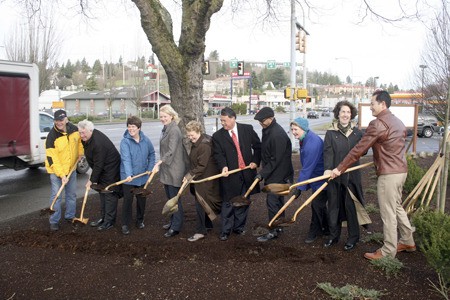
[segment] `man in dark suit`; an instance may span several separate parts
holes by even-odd
[[[86,188],[90,188],[94,183],[104,187],[120,180],[120,168],[121,158],[119,152],[109,138],[103,133],[95,129],[93,122],[86,120],[78,122],[78,128],[84,149],[86,159],[92,170],[90,178],[86,184]],[[116,219],[117,203],[122,191],[121,186],[116,186],[109,189],[113,193],[100,193],[101,209],[101,218],[97,221],[90,222],[90,226],[95,227],[100,231],[104,231],[113,227]]]
[[[260,124],[262,128],[262,168],[256,178],[264,179],[264,184],[292,184],[294,172],[292,162],[292,145],[289,137],[285,131],[276,121],[273,109],[269,107],[263,107],[254,117]],[[268,193],[266,199],[269,221],[271,220],[284,205],[284,197],[270,193]],[[282,231],[281,227],[274,228],[268,233],[256,239],[260,242],[265,242],[277,238]],[[280,217],[284,218],[284,212]]]
[[[256,170],[261,160],[261,141],[251,125],[236,123],[236,114],[230,107],[222,108],[220,117],[222,128],[213,134],[213,143],[214,157],[220,170],[224,176],[221,180],[222,211],[221,209],[222,226],[220,240],[226,241],[232,232],[241,235],[245,233],[244,229],[245,227],[249,206],[233,207],[230,199],[244,194],[254,181],[256,174]],[[229,175],[227,171],[239,168],[243,168],[250,165],[250,169],[245,170]],[[260,192],[259,185],[258,185],[252,190],[251,195]]]

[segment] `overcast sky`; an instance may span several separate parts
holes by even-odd
[[[421,63],[421,54],[428,31],[420,21],[404,22],[397,26],[385,24],[367,18],[362,24],[357,24],[361,19],[359,7],[363,0],[343,0],[329,1],[314,1],[321,9],[316,11],[307,11],[305,19],[299,5],[295,6],[297,19],[308,31],[306,63],[308,70],[314,70],[336,74],[343,80],[349,75],[356,81],[364,82],[370,77],[379,76],[378,83],[389,84],[398,84],[400,88],[414,88],[417,81],[414,77]],[[73,62],[84,57],[92,64],[95,59],[117,62],[121,54],[127,61],[143,55],[147,57],[151,54],[151,48],[140,25],[139,13],[131,2],[125,7],[112,6],[112,0],[111,5],[96,12],[97,19],[86,24],[80,21],[73,8],[64,13],[59,14],[58,27],[64,34],[64,42],[59,61],[66,62],[68,58]],[[290,6],[288,1],[279,10],[278,23],[264,26],[254,18],[258,15],[253,8],[242,8],[240,12],[234,15],[229,12],[228,0],[223,9],[213,17],[210,29],[207,34],[205,57],[213,50],[218,51],[221,60],[229,60],[235,58],[248,62],[274,60],[281,63],[290,61]],[[0,5],[0,46],[6,45],[5,39],[13,28],[23,20],[13,6],[7,6],[13,0],[7,0]],[[398,10],[395,5],[396,1],[382,0],[379,8],[386,16],[393,17]],[[179,36],[179,13],[172,7],[175,37]],[[430,18],[432,10],[424,5],[420,12]],[[4,48],[0,48],[0,59],[6,59]],[[303,62],[302,56],[297,51],[297,62]],[[346,59],[335,60],[338,56]]]

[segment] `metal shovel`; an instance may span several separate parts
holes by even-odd
[[[105,188],[97,191],[99,191],[99,193],[113,193],[113,191],[109,190],[112,187],[120,185],[129,181],[126,179],[119,181],[109,185]],[[132,177],[131,176],[131,180],[133,180],[137,178],[141,177],[150,173],[151,172],[147,171],[146,172],[136,175]],[[94,188],[92,188],[96,190],[98,189]]]
[[[148,179],[143,188],[136,188],[132,189],[132,193],[136,195],[141,195],[146,196],[150,194],[152,192],[148,190],[147,189],[148,185],[149,185],[158,171],[154,171],[156,172],[151,172],[151,174]]]
[[[57,193],[52,201],[52,202],[49,208],[46,208],[42,209],[40,214],[43,215],[48,214],[52,214],[55,212],[54,207],[55,204],[57,199],[58,199],[62,192],[66,184],[67,183],[62,183]],[[67,178],[71,179],[70,178],[70,177],[75,169],[76,169],[77,163],[74,164],[74,165],[67,176]]]
[[[88,196],[88,193],[90,189],[91,188],[87,187],[85,193],[82,205],[80,216],[79,218],[74,218],[72,221],[72,223],[78,222],[83,224],[87,224],[89,220],[88,218],[83,218],[84,211]]]
[[[243,196],[238,196],[234,197],[230,200],[233,206],[236,207],[245,206],[250,205],[251,201],[247,198],[256,185],[259,183],[260,179],[258,178],[256,178],[253,182],[252,184]]]
[[[185,180],[179,190],[176,196],[168,200],[164,206],[162,212],[163,215],[165,215],[169,216],[178,211],[178,201],[183,192],[193,179],[195,177],[191,177],[189,180]]]

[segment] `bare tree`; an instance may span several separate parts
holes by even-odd
[[[444,212],[445,208],[446,190],[448,174],[448,166],[450,158],[449,144],[447,140],[450,109],[450,29],[450,25],[449,2],[445,0],[441,0],[442,9],[436,11],[435,19],[430,29],[431,34],[428,36],[426,48],[423,56],[423,60],[427,71],[417,76],[424,84],[424,91],[429,103],[428,107],[440,120],[444,120],[444,124],[446,129],[443,138],[443,152],[446,156],[442,173],[441,188],[439,192],[439,211]]]
[[[32,10],[26,10],[26,23],[22,25],[17,25],[15,30],[10,35],[8,39],[7,37],[8,42],[5,46],[6,53],[9,60],[32,63],[36,63],[39,68],[39,87],[41,91],[49,88],[56,76],[56,72],[55,68],[60,50],[61,40],[60,36],[57,32],[53,19],[52,11],[49,11],[48,15],[42,10],[37,13]]]

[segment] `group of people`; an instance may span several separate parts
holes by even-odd
[[[229,106],[220,111],[221,128],[211,136],[205,134],[201,122],[193,121],[186,124],[186,136],[190,142],[189,150],[183,146],[183,135],[178,125],[179,118],[177,113],[169,104],[160,108],[160,119],[163,125],[160,140],[160,159],[156,161],[154,148],[151,141],[141,130],[142,121],[135,116],[127,118],[127,127],[120,145],[120,153],[106,135],[95,129],[93,123],[87,120],[79,122],[77,127],[69,122],[63,109],[55,112],[55,125],[47,139],[47,159],[46,164],[52,184],[51,199],[55,196],[62,183],[66,185],[66,204],[65,219],[71,221],[75,216],[76,180],[75,172],[69,172],[83,153],[93,171],[85,187],[90,188],[92,184],[107,186],[122,179],[127,181],[121,186],[113,186],[110,193],[100,193],[101,207],[101,218],[89,224],[101,231],[114,227],[118,200],[123,194],[122,219],[122,233],[129,235],[134,195],[136,199],[136,228],[144,229],[145,196],[133,194],[133,190],[145,186],[150,172],[158,173],[168,199],[176,197],[184,183],[191,182],[190,191],[196,199],[197,224],[195,234],[187,239],[194,242],[204,238],[212,228],[215,216],[220,215],[220,241],[227,241],[232,234],[241,235],[245,234],[250,205],[234,205],[234,199],[247,196],[246,201],[251,202],[251,196],[261,191],[258,183],[293,185],[294,181],[291,140],[277,121],[273,110],[268,107],[262,108],[255,116],[262,129],[261,140],[251,125],[236,122],[237,115]],[[305,243],[312,243],[320,236],[325,237],[324,247],[330,247],[339,242],[343,222],[347,223],[348,236],[344,247],[345,251],[352,250],[360,239],[360,226],[366,226],[371,221],[365,213],[360,171],[344,172],[350,167],[359,165],[359,159],[371,146],[378,177],[377,189],[384,234],[384,246],[373,253],[365,253],[367,259],[378,259],[384,256],[392,256],[401,251],[416,251],[410,223],[401,205],[401,193],[407,170],[405,151],[406,128],[389,110],[391,102],[389,94],[384,91],[375,91],[371,101],[371,112],[377,118],[370,123],[364,136],[351,120],[356,116],[357,109],[349,101],[340,101],[333,110],[334,119],[323,140],[311,130],[307,119],[298,116],[289,126],[294,137],[299,140],[301,169],[296,182],[307,182],[291,191],[287,197],[298,198],[302,192],[310,189],[314,192],[321,190],[311,204],[311,220]],[[182,201],[178,201],[176,210],[170,217],[170,221],[163,226],[167,238],[177,235],[182,229],[184,218]],[[272,220],[284,204],[284,196],[268,192],[266,198],[268,219]],[[283,231],[282,227],[276,226],[257,238],[260,243],[278,238]],[[55,204],[56,213],[50,217],[50,230],[58,230],[61,216],[61,198]],[[307,181],[323,175],[329,175],[329,180]],[[220,174],[220,179],[208,180],[210,176]],[[397,241],[397,226],[400,232],[400,242]],[[284,211],[278,218],[284,219]],[[135,177],[146,172],[145,176]]]

